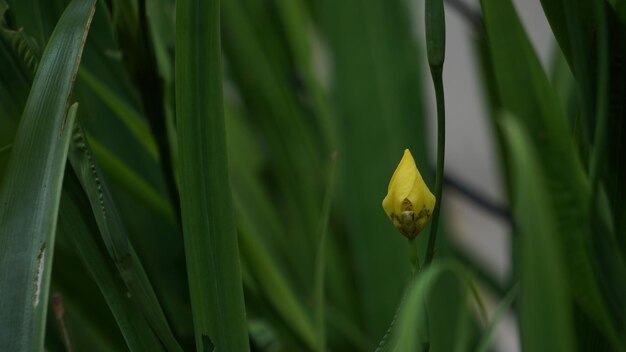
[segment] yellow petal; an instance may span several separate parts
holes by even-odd
[[[385,211],[394,225],[404,236],[412,238],[416,236],[426,225],[431,216],[436,201],[434,195],[430,192],[421,175],[409,150],[405,149],[404,154],[390,181],[388,188],[388,194],[384,199],[382,204]]]

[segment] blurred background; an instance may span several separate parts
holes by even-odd
[[[446,209],[451,216],[454,240],[470,256],[483,265],[495,277],[504,282],[511,277],[512,263],[511,225],[509,220],[500,213],[491,211],[471,200],[463,190],[472,190],[491,204],[502,210],[507,210],[507,199],[498,164],[497,148],[489,118],[489,104],[483,88],[484,81],[480,69],[480,59],[477,54],[475,26],[470,20],[480,20],[480,1],[462,0],[446,1],[446,21],[447,39],[444,81],[447,103],[447,117],[446,174],[456,182],[445,186]],[[546,70],[552,67],[557,48],[555,40],[539,1],[514,0],[514,4],[522,22]],[[503,320],[494,337],[494,347],[501,351],[516,351],[520,349],[515,318],[512,314]],[[434,93],[432,89],[425,89],[430,103],[429,115],[431,160],[435,160],[436,143],[436,122],[434,118]],[[423,27],[417,28],[418,38],[423,38]],[[489,304],[494,304],[494,297],[487,295]],[[416,4],[416,14],[421,11]],[[456,188],[457,182],[463,191]],[[427,88],[431,82],[425,81]]]

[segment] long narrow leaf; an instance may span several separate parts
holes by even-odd
[[[75,0],[68,6],[55,29],[41,59],[22,117],[11,153],[11,157],[0,192],[0,292],[4,293],[0,306],[0,346],[9,351],[23,351],[40,350],[43,346],[50,274],[58,208],[67,152],[72,124],[73,114],[65,121],[67,104],[94,9],[95,1]]]
[[[98,235],[98,228],[90,207],[89,201],[73,171],[68,169],[64,183],[64,187],[59,215],[59,234],[69,239],[87,269],[98,286],[110,309],[114,316],[127,345],[131,351],[162,351],[163,347],[139,308],[141,304],[137,300],[143,299],[135,295],[128,295],[128,289],[120,278],[113,261],[109,259],[104,247],[99,245]]]
[[[248,351],[248,342],[240,267],[227,165],[222,88],[220,29],[220,0],[182,0],[177,2],[176,89],[176,100],[180,169],[180,188],[182,220],[197,350],[201,351],[210,350],[212,343],[218,351]]]
[[[606,306],[602,299],[594,273],[586,242],[589,237],[589,201],[591,192],[575,147],[565,115],[521,24],[510,0],[483,0],[482,4],[494,70],[502,104],[522,125],[527,132],[534,148],[542,151],[538,156],[545,177],[548,194],[545,198],[554,210],[557,241],[562,248],[565,261],[567,278],[575,299],[581,306],[587,315],[610,332],[610,324]]]
[[[435,262],[423,271],[412,281],[407,289],[406,295],[398,312],[396,323],[393,328],[390,340],[381,351],[428,351],[431,347],[433,351],[442,351],[451,350],[450,343],[454,344],[455,340],[460,337],[462,322],[458,318],[460,312],[467,311],[469,307],[465,302],[468,292],[466,285],[471,283],[469,275],[459,263],[450,260]],[[451,311],[447,312],[447,318],[455,323],[444,327],[436,322],[439,319],[431,320],[430,300],[428,296],[437,294],[442,291],[435,289],[439,283],[447,284],[456,283],[460,291]],[[445,340],[439,337],[448,337]],[[434,329],[441,329],[439,332]],[[433,337],[439,334],[438,338]]]
[[[563,249],[559,246],[557,228],[553,209],[549,206],[548,193],[544,177],[540,170],[539,159],[528,137],[520,123],[510,116],[502,120],[503,129],[507,138],[512,163],[515,173],[513,190],[515,195],[515,215],[519,229],[520,241],[517,257],[520,263],[520,292],[519,305],[522,346],[525,351],[574,351],[573,321],[569,303],[570,293],[566,285]]]
[[[130,293],[136,297],[136,301],[140,310],[163,343],[171,351],[180,351],[181,349],[171,331],[158,300],[146,273],[129,239],[127,232],[115,205],[99,168],[96,164],[90,147],[81,127],[78,123],[72,134],[72,141],[69,152],[69,160],[81,184],[85,190],[104,243]]]

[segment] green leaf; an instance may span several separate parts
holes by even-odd
[[[72,243],[74,249],[98,286],[110,309],[128,346],[131,351],[164,351],[159,339],[141,311],[141,302],[143,298],[137,295],[132,295],[125,284],[121,279],[117,268],[102,245],[97,223],[92,212],[89,200],[85,194],[73,170],[68,170],[66,173],[59,217],[59,236],[65,236]]]
[[[4,293],[0,306],[0,314],[3,318],[0,327],[0,345],[7,350],[16,351],[40,350],[43,346],[43,339],[57,215],[67,151],[74,114],[66,114],[71,88],[78,68],[83,47],[95,6],[95,1],[76,0],[68,5],[53,33],[41,59],[18,129],[7,170],[0,192],[0,291]]]
[[[318,351],[322,352],[326,351],[325,304],[326,306],[325,289],[325,283],[326,279],[325,275],[327,262],[327,238],[329,230],[329,220],[331,208],[333,192],[333,187],[335,175],[336,154],[333,153],[330,167],[328,183],[323,202],[318,230],[319,234],[316,258],[316,268],[314,278],[314,294],[316,306],[315,311],[317,338],[316,346]]]
[[[519,264],[520,290],[519,305],[522,346],[525,351],[574,351],[573,321],[569,303],[570,294],[565,278],[565,259],[563,249],[559,246],[556,219],[548,198],[550,194],[546,186],[545,179],[541,172],[539,159],[528,136],[519,121],[511,117],[505,117],[500,121],[507,140],[514,173],[513,180],[515,200],[513,206],[519,234],[517,259]]]
[[[318,126],[312,124],[310,107],[302,102],[304,94],[308,100],[309,86],[299,89],[294,87],[294,80],[301,81],[298,53],[289,51],[280,43],[286,35],[289,39],[297,33],[286,34],[279,31],[279,23],[272,19],[274,9],[266,2],[255,0],[250,1],[236,0],[224,2],[223,7],[225,35],[224,48],[228,63],[229,72],[236,79],[245,109],[254,112],[247,116],[255,134],[262,136],[263,147],[261,151],[266,151],[268,157],[267,164],[271,167],[269,175],[276,186],[272,193],[272,198],[279,199],[280,218],[291,239],[288,250],[283,253],[291,263],[298,288],[308,291],[312,289],[311,274],[314,270],[314,251],[309,250],[315,245],[315,232],[322,191],[319,174],[321,168],[320,149],[325,147],[322,141],[315,140]],[[276,246],[285,246],[277,242]]]
[[[152,208],[154,212],[170,223],[175,223],[174,215],[171,204],[167,202],[164,196],[161,194],[144,179],[97,140],[89,135],[88,138],[94,154],[102,166],[102,169],[123,187],[124,191],[136,197],[140,200],[148,207]]]
[[[577,154],[565,114],[521,25],[510,0],[483,0],[482,4],[492,60],[502,105],[526,130],[532,146],[537,150],[541,150],[538,161],[544,175],[546,184],[546,198],[554,212],[555,232],[556,240],[563,254],[568,283],[574,298],[593,321],[609,331],[609,336],[613,335],[607,311],[594,274],[591,260],[586,244],[590,234],[589,215],[590,187]]]
[[[448,351],[456,349],[467,350],[468,346],[454,346],[458,341],[463,339],[464,327],[467,322],[469,308],[467,302],[468,289],[472,284],[472,278],[458,262],[448,260],[436,261],[421,272],[410,284],[398,312],[389,343],[383,346],[381,351]],[[453,301],[448,299],[448,307],[444,308],[434,300],[446,300],[450,294],[454,297]],[[474,298],[480,300],[473,292]]]
[[[487,352],[490,350],[492,338],[496,328],[498,324],[504,316],[511,306],[513,302],[517,297],[519,292],[519,286],[515,285],[506,295],[498,305],[495,313],[489,324],[486,329],[476,349],[477,352]]]
[[[593,111],[595,102],[594,89],[595,72],[593,65],[596,53],[593,46],[594,38],[597,26],[593,16],[594,9],[593,3],[600,3],[605,1],[598,1],[574,0],[570,1],[556,0],[541,0],[544,11],[559,45],[571,68],[572,72],[576,78],[576,84],[577,101],[580,106],[580,115],[584,140],[586,144],[591,142],[594,128]]]
[[[611,5],[623,24],[626,24],[626,0],[608,0],[608,1]]]
[[[247,228],[242,228],[239,232],[239,243],[242,256],[247,267],[256,284],[273,307],[284,321],[286,325],[296,333],[299,338],[303,340],[310,349],[314,350],[316,341],[315,331],[311,319],[293,291],[285,277],[263,244],[258,241]]]
[[[239,259],[226,152],[223,105],[220,31],[220,0],[203,1],[199,0],[182,0],[177,2],[176,13],[176,110],[178,129],[181,209],[187,266],[197,350],[202,351],[209,349],[205,342],[209,339],[218,351],[245,351],[249,349]]]
[[[9,0],[10,7],[14,13],[15,19],[19,26],[25,28],[26,33],[34,37],[39,43],[44,44],[46,37],[46,33],[44,33],[44,26],[40,2],[36,0]]]
[[[169,351],[182,351],[173,335],[148,277],[130,241],[125,227],[117,210],[101,172],[95,162],[93,154],[81,127],[78,123],[73,131],[69,157],[72,167],[86,193],[105,246],[130,294],[135,297],[139,309],[144,315],[151,327]]]
[[[128,128],[131,133],[132,133],[151,156],[156,159],[158,158],[158,152],[154,138],[151,134],[148,124],[140,116],[134,109],[117,96],[115,92],[108,87],[86,68],[82,68],[79,72],[79,76],[94,92],[100,96],[107,106],[111,108]]]

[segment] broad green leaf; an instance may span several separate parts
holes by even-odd
[[[74,114],[65,119],[71,89],[95,6],[95,1],[74,0],[69,4],[58,23],[42,56],[20,123],[11,152],[11,156],[0,191],[0,291],[4,293],[0,306],[0,314],[3,318],[0,327],[0,345],[7,350],[16,351],[38,350],[42,348],[51,268],[58,207],[67,152]]]
[[[515,198],[513,206],[519,237],[516,258],[519,264],[520,295],[519,300],[519,307],[522,349],[530,351],[573,351],[575,346],[573,330],[573,317],[570,309],[569,298],[571,294],[567,287],[564,249],[558,243],[559,236],[555,214],[548,197],[549,193],[544,176],[540,168],[540,161],[531,141],[520,122],[512,117],[505,117],[500,121],[508,144],[510,158],[514,172],[512,181]]]
[[[176,112],[178,128],[181,209],[186,258],[194,324],[196,346],[199,351],[211,350],[213,344],[218,351],[245,351],[249,349],[237,241],[228,172],[223,107],[220,30],[220,1],[182,0],[176,3]]]
[[[70,108],[66,118],[59,122],[70,124],[61,128],[58,135],[51,131],[53,147],[47,156],[49,160],[40,162],[52,164],[47,168],[38,169],[32,166],[28,169],[14,165],[11,158],[3,188],[0,192],[0,200],[2,204],[0,211],[0,244],[3,250],[0,254],[0,264],[3,270],[0,274],[0,292],[4,293],[0,312],[3,317],[0,336],[0,345],[15,351],[26,351],[43,348],[46,324],[47,305],[58,209],[68,147],[71,136],[70,127],[74,122],[78,105],[74,104]],[[28,197],[19,198],[18,189],[42,182],[44,188],[50,188],[49,193],[39,196],[32,194]],[[15,151],[24,151],[24,139],[18,130]],[[33,171],[35,178],[21,177],[26,180],[16,180],[16,174],[25,173],[25,170]],[[35,208],[34,218],[27,216],[31,208]],[[6,189],[9,185],[15,187]]]

